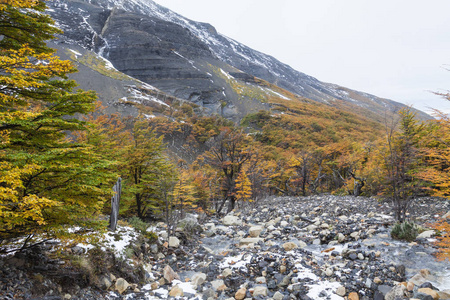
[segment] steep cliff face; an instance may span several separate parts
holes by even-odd
[[[387,111],[395,111],[404,106],[399,103],[332,84],[322,82],[317,79],[295,70],[272,57],[254,50],[219,33],[209,24],[197,22],[187,19],[149,0],[56,0],[49,2],[50,8],[49,12],[57,21],[57,25],[64,29],[64,35],[59,38],[66,43],[74,43],[95,52],[111,61],[119,71],[150,84],[173,96],[188,100],[205,107],[209,113],[220,113],[227,117],[238,119],[247,113],[265,107],[261,100],[248,93],[242,93],[242,87],[236,88],[233,79],[249,83],[249,78],[260,78],[299,96],[351,110],[366,111],[381,117]],[[419,112],[421,117],[428,118],[426,114]]]

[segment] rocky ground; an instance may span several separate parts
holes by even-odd
[[[220,219],[203,216],[190,216],[181,222],[174,236],[168,237],[164,223],[159,223],[149,229],[158,232],[158,241],[155,245],[139,239],[131,230],[120,227],[118,232],[109,234],[116,243],[111,252],[105,243],[101,248],[79,244],[68,249],[72,261],[70,266],[59,256],[51,259],[54,246],[51,242],[30,250],[0,259],[0,299],[172,299],[306,299],[450,299],[450,262],[437,262],[432,255],[436,250],[433,244],[435,232],[426,230],[412,243],[393,241],[388,234],[394,221],[390,204],[378,202],[375,198],[323,196],[268,199],[251,207],[241,208]],[[410,218],[420,224],[426,224],[450,212],[450,201],[424,198],[414,202],[410,209]]]

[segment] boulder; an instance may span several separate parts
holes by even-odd
[[[182,289],[177,285],[173,286],[169,293],[169,296],[174,297],[180,297],[184,296],[184,293]]]
[[[194,274],[191,280],[191,282],[194,286],[198,286],[202,284],[206,281],[207,275],[204,273],[198,273]]]
[[[247,291],[245,287],[241,287],[243,288],[238,289],[235,294],[235,299],[238,300],[243,300],[245,298],[246,294]]]
[[[163,270],[163,276],[167,283],[171,284],[174,279],[180,280],[180,278],[178,274],[168,265],[167,264]]]
[[[230,268],[227,268],[223,270],[222,275],[225,279],[226,278],[232,275],[233,272],[232,271]]]
[[[295,249],[299,247],[294,243],[292,242],[287,242],[282,245],[282,246],[285,250],[286,251],[290,251]]]
[[[181,231],[183,232],[188,236],[190,236],[203,232],[203,228],[199,224],[196,216],[192,214],[187,214],[185,218],[179,221],[177,225],[177,231]]]
[[[440,298],[439,294],[434,290],[430,288],[419,288],[418,291],[418,293],[429,295],[435,299],[435,300]]]
[[[425,231],[419,234],[416,238],[416,239],[427,238],[431,238],[434,234],[435,236],[435,231],[433,230],[428,230],[426,231]]]
[[[250,226],[249,233],[250,237],[259,237],[260,233],[262,232],[263,228],[262,226],[252,226],[251,228]]]
[[[227,289],[227,288],[223,280],[215,280],[211,282],[212,288],[216,291],[223,291]]]
[[[126,280],[122,278],[118,278],[115,283],[115,290],[120,294],[121,294],[128,289],[129,285],[129,284]]]
[[[395,286],[385,295],[385,300],[395,300],[398,298],[402,299],[405,297],[406,293],[407,290],[405,285],[399,284]]]
[[[260,296],[267,297],[268,293],[268,291],[267,287],[263,286],[256,286],[255,288],[254,286],[253,297],[255,297]]]
[[[343,286],[339,286],[336,291],[336,294],[339,296],[344,297],[346,293],[346,288]]]
[[[252,244],[256,244],[261,241],[264,241],[264,239],[260,238],[244,238],[240,240],[239,243],[240,246],[248,245]]]
[[[242,225],[242,220],[236,216],[230,215],[226,215],[222,220],[223,224],[227,226],[238,226]]]
[[[168,245],[169,247],[178,248],[180,244],[180,240],[176,237],[173,236],[169,237]]]

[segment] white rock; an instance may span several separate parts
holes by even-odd
[[[225,284],[223,280],[215,280],[211,282],[212,288],[215,290],[222,290],[226,288]]]
[[[262,226],[252,226],[251,228],[250,226],[249,233],[250,237],[259,237],[260,233],[262,232],[263,228]]]
[[[226,215],[222,220],[223,224],[227,226],[238,226],[242,225],[242,220],[240,219],[236,216],[230,215]]]
[[[202,284],[206,281],[207,275],[204,273],[198,273],[194,274],[191,280],[191,282],[193,285],[198,286]]]
[[[263,286],[258,286],[254,287],[253,297],[260,296],[264,296],[265,298],[268,294],[268,290],[267,287]]]
[[[239,245],[241,246],[245,245],[256,244],[261,241],[264,241],[264,239],[260,238],[244,238],[240,240]]]
[[[180,240],[176,237],[172,236],[170,237],[169,238],[169,242],[168,240],[169,246],[170,247],[178,248],[180,244]]]
[[[336,291],[336,294],[339,296],[344,297],[346,293],[346,290],[344,286],[339,286]]]
[[[416,239],[425,238],[431,238],[434,234],[435,236],[435,231],[433,230],[429,230],[425,231],[419,234]]]
[[[128,289],[129,285],[129,284],[126,280],[122,278],[118,278],[116,281],[115,286],[115,290],[121,294],[126,290]]]
[[[232,270],[229,268],[227,268],[223,270],[222,275],[225,279],[226,278],[232,275]]]

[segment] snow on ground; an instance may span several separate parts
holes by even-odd
[[[79,52],[72,49],[70,49],[68,50],[75,54],[75,58],[78,59],[78,56],[82,56],[83,55]]]
[[[229,80],[234,79],[234,77],[233,77],[228,73],[224,71],[224,70],[220,68],[221,73],[225,75]]]

